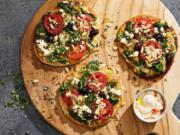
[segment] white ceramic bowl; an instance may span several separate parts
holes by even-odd
[[[151,123],[159,121],[165,114],[167,109],[167,102],[163,94],[156,89],[152,88],[146,88],[148,89],[141,90],[136,94],[133,105],[133,109],[136,116],[141,120],[148,123]],[[164,102],[164,109],[162,113],[157,117],[153,119],[146,119],[141,116],[138,112],[137,108],[135,108],[135,105],[138,97],[143,93],[148,92],[148,91],[152,91],[156,92],[161,95],[162,99]]]

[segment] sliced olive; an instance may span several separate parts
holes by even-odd
[[[49,35],[51,34],[46,34],[45,37],[45,41],[48,43],[52,43],[53,41],[53,36]]]
[[[136,44],[134,48],[134,50],[140,52],[143,44],[144,43],[140,42]]]
[[[174,53],[170,53],[166,55],[166,61],[167,65],[170,65],[172,62],[174,57]]]
[[[105,98],[106,98],[106,97],[105,93],[101,91],[99,94],[100,97]]]
[[[165,38],[162,34],[156,34],[152,36],[154,37],[152,38],[154,38],[159,41],[164,41],[164,37]]]
[[[65,30],[69,31],[73,31],[73,24],[70,22],[66,25]]]
[[[88,94],[90,90],[86,87],[82,88],[79,92],[83,95],[87,95]]]
[[[85,111],[83,113],[84,118],[87,119],[92,119],[94,115],[92,114],[94,113],[90,113]]]
[[[89,37],[92,41],[94,37],[95,36],[99,33],[99,32],[100,31],[93,28],[90,32]]]

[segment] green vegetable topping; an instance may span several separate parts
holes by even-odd
[[[92,60],[92,62],[91,60],[87,66],[87,70],[90,71],[97,71],[99,69],[100,63],[101,62],[97,61]]]
[[[117,104],[119,100],[118,96],[112,95],[114,94],[109,93],[109,101],[114,105],[116,105]]]
[[[91,107],[92,104],[95,98],[95,95],[93,93],[89,93],[87,98],[85,100],[86,105],[90,107]]]
[[[123,52],[126,57],[129,58],[129,55],[133,53],[127,49],[125,50],[123,51],[125,52]]]
[[[161,63],[156,63],[158,64],[154,64],[153,67],[154,71],[158,73],[159,73],[163,71],[163,64]]]
[[[126,25],[125,30],[129,32],[132,32],[133,30],[132,22],[130,21],[128,21]]]
[[[61,8],[67,12],[67,13],[72,14],[77,14],[77,12],[73,7],[71,4],[67,3],[65,3],[61,2],[56,5],[60,8]]]
[[[116,86],[116,82],[115,81],[111,81],[107,83],[107,89],[108,91]]]
[[[121,39],[126,37],[124,32],[119,32],[117,37],[119,38],[116,40],[121,40]]]
[[[70,41],[69,39],[70,44],[75,44],[79,43],[81,39],[81,35],[80,31],[68,31],[70,35]]]
[[[73,90],[73,83],[72,85],[71,81],[66,81],[68,82],[65,82],[61,84],[59,89],[62,95],[63,95],[66,90]]]
[[[53,62],[57,62],[65,64],[69,61],[66,59],[66,58],[53,55],[49,56],[49,61]]]
[[[160,28],[162,27],[166,29],[168,28],[168,26],[167,22],[163,21],[160,21],[156,23],[155,22],[154,26]]]
[[[40,38],[45,36],[46,32],[45,28],[44,27],[43,23],[39,23],[36,29],[36,33],[35,31],[37,37],[39,37]]]
[[[85,87],[87,78],[89,77],[90,73],[89,71],[86,71],[82,76],[80,79],[79,83],[78,84],[78,89],[79,91]]]

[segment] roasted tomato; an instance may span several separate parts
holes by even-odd
[[[63,99],[67,106],[72,106],[72,98],[69,94],[69,97],[67,93],[71,91],[69,90],[68,90],[64,93],[63,98]],[[73,95],[78,96],[79,94],[77,88],[77,86],[75,86],[71,93],[71,95]]]
[[[96,93],[98,93],[98,91],[103,89],[107,84],[107,80],[108,80],[106,75],[100,72],[95,72],[97,73],[94,73],[90,76],[89,77],[87,81],[87,84],[88,88]]]
[[[150,40],[152,41],[148,41],[143,44],[141,49],[140,56],[141,59],[144,60],[146,59],[145,56],[144,50],[141,50],[148,46],[152,46],[153,48],[162,50],[161,46],[158,42],[154,41]]]
[[[44,25],[48,33],[49,32],[51,34],[56,35],[60,33],[61,33],[61,32],[63,29],[63,19],[61,15],[59,13],[55,12],[55,13],[50,14],[44,17]]]
[[[78,17],[78,19],[80,22],[79,26],[81,31],[85,32],[84,31],[86,32],[91,30],[92,29],[90,25],[90,23],[94,21],[93,17],[89,15],[85,14],[84,14],[80,17]],[[82,24],[82,25],[81,26],[81,24]]]
[[[113,112],[114,112],[114,108],[112,104],[109,100],[105,99],[102,99],[101,102],[105,104],[105,107],[99,110],[99,115],[97,117],[98,120],[103,121],[107,120],[108,118],[108,117],[112,116]],[[96,108],[97,110],[98,105],[95,101],[92,105],[92,109],[95,114]]]
[[[74,48],[73,46],[73,50],[69,53],[68,58],[70,62],[77,61],[83,58],[87,51],[87,45],[86,44],[81,42],[80,44],[75,46]]]

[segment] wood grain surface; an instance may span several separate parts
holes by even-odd
[[[63,67],[54,67],[43,64],[39,61],[34,54],[33,47],[34,35],[34,31],[41,18],[47,11],[55,8],[57,3],[60,0],[48,0],[36,13],[29,25],[24,36],[21,52],[21,68],[25,86],[30,97],[34,105],[47,122],[54,126],[59,131],[70,135],[87,134],[100,135],[98,134],[108,135],[110,134],[115,135],[119,134],[128,135],[144,135],[150,132],[155,132],[161,135],[179,135],[180,123],[172,112],[172,106],[174,101],[180,90],[179,86],[180,74],[179,67],[180,69],[180,61],[177,59],[180,58],[180,52],[179,47],[175,59],[175,61],[170,70],[164,77],[159,80],[153,80],[149,81],[138,78],[130,71],[124,61],[118,56],[118,52],[114,51],[111,47],[115,46],[114,40],[117,32],[116,26],[120,26],[124,22],[130,18],[140,14],[144,14],[166,19],[173,26],[177,33],[179,41],[180,35],[179,27],[171,12],[158,0],[84,0],[83,2],[92,8],[93,8],[100,20],[101,24],[101,32],[102,38],[101,40],[102,46],[99,52],[91,56],[82,62],[83,63],[87,62],[92,59],[97,59],[109,65],[120,69],[119,76],[121,77],[125,90],[125,106],[119,110],[118,117],[106,125],[96,129],[88,129],[77,125],[66,119],[62,113],[59,105],[57,101],[58,97],[58,88],[60,83],[62,82],[66,75]],[[137,91],[149,87],[157,88],[164,93],[168,103],[168,108],[166,116],[163,119],[156,123],[148,124],[141,121],[134,115],[132,105],[134,97]],[[104,31],[105,25],[103,22],[105,18],[109,18],[113,25],[106,31]],[[37,85],[32,85],[32,80],[40,80]]]

